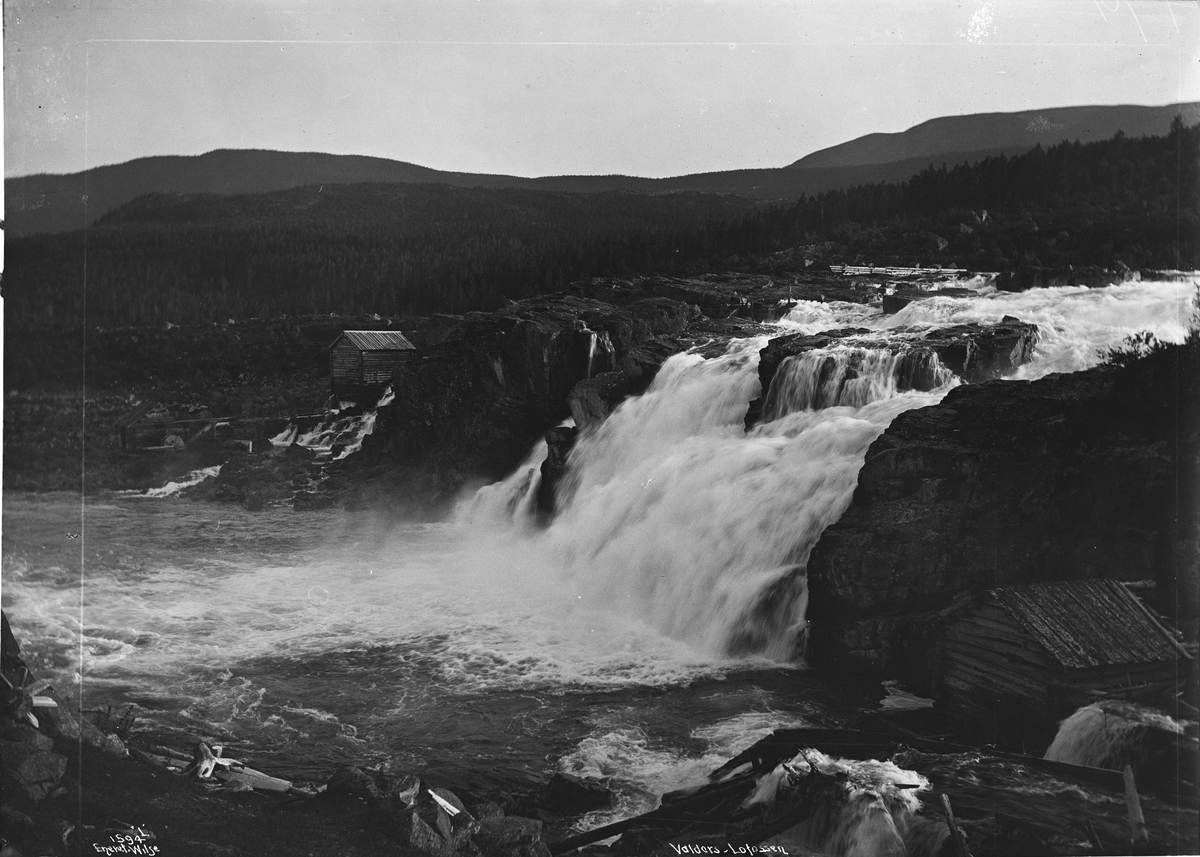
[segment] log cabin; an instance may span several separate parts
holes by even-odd
[[[1192,657],[1176,637],[1123,583],[1111,580],[1079,580],[997,588],[986,592],[945,620],[939,644],[940,678],[935,687],[938,706],[967,722],[980,725],[1021,722],[1030,732],[1044,730],[1085,704],[1105,697],[1152,701],[1171,697],[1191,673]]]
[[[365,398],[379,394],[387,386],[395,369],[415,354],[415,346],[399,331],[381,330],[377,331],[345,330],[330,346],[331,391],[340,400],[366,405]]]

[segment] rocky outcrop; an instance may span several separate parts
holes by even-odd
[[[1200,347],[1167,347],[1124,368],[1106,367],[1029,382],[998,381],[953,389],[939,405],[903,413],[869,449],[850,508],[819,540],[808,562],[812,654],[821,662],[885,671],[920,685],[928,683],[934,630],[941,616],[967,597],[996,586],[1082,578],[1153,579],[1157,585],[1154,606],[1186,625],[1194,624],[1198,594],[1194,571],[1200,564],[1195,492],[1199,470]]]
[[[769,277],[717,276],[691,279],[598,280],[574,285],[569,293],[521,301],[491,314],[469,313],[437,343],[395,372],[395,400],[380,410],[375,429],[351,467],[419,468],[445,497],[471,478],[499,478],[511,470],[540,436],[571,412],[583,430],[603,419],[624,397],[644,391],[667,356],[694,346],[722,347],[729,337],[763,330],[754,317],[776,318],[786,311],[788,292],[804,293],[797,285],[775,284]]]
[[[937,354],[942,364],[968,383],[977,383],[1009,375],[1031,358],[1038,339],[1038,327],[1006,315],[1001,322],[993,324],[964,324],[940,328],[923,338],[921,346]]]
[[[567,460],[579,434],[579,430],[575,427],[560,426],[550,429],[545,436],[547,444],[547,454],[541,465],[541,477],[537,498],[538,512],[546,516],[552,516],[557,510],[557,489],[565,473]]]
[[[537,797],[538,808],[554,816],[577,816],[592,811],[610,807],[613,802],[613,796],[603,782],[593,778],[584,778],[560,772],[556,772]]]
[[[1141,274],[1118,261],[1113,269],[1094,266],[1075,267],[1071,266],[1050,267],[1039,265],[1020,265],[1001,272],[996,281],[997,288],[1004,291],[1017,292],[1039,287],[1084,286],[1097,288],[1141,279]]]
[[[640,386],[622,371],[600,373],[602,374],[581,381],[572,388],[568,398],[568,406],[576,426],[582,430],[588,430],[601,424],[624,399],[633,393]]]
[[[470,313],[456,333],[396,371],[393,383],[395,401],[380,410],[374,435],[364,451],[400,465],[425,464],[433,469],[437,481],[449,492],[472,476],[497,478],[510,470],[543,432],[566,416],[566,401],[573,386],[590,375],[612,371],[631,349],[661,334],[681,331],[699,314],[697,308],[663,298],[650,298],[623,308],[584,298],[562,295],[513,305],[494,314]]]
[[[248,454],[242,449],[233,450],[218,474],[187,490],[190,497],[198,499],[239,503],[251,511],[261,510],[267,502],[293,499],[298,494],[312,490],[324,475],[322,466],[313,460],[313,451],[294,445],[281,451],[268,454]]]

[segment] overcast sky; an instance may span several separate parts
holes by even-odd
[[[5,0],[5,176],[78,170],[155,154],[197,154],[217,148],[240,147],[376,155],[441,169],[523,175],[622,173],[653,177],[738,168],[783,166],[810,152],[876,131],[899,131],[935,116],[1087,104],[1158,104],[1200,99],[1200,16],[1195,2],[976,0],[958,2],[691,0],[670,3],[641,0],[87,0]]]

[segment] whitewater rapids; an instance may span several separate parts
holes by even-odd
[[[833,349],[829,357],[865,381],[817,396],[783,396],[771,419],[747,432],[743,422],[749,402],[759,397],[758,338],[735,343],[719,358],[684,353],[668,359],[646,394],[627,401],[573,450],[559,516],[544,530],[534,526],[529,512],[544,445],[509,478],[464,501],[459,517],[446,523],[397,525],[360,514],[301,514],[273,507],[259,513],[188,500],[164,489],[160,499],[59,495],[5,496],[3,603],[38,678],[85,690],[87,707],[133,705],[141,724],[273,754],[281,774],[327,776],[333,765],[384,758],[406,770],[540,769],[550,757],[579,772],[599,771],[622,780],[620,810],[634,812],[653,794],[693,781],[718,756],[775,728],[862,707],[842,685],[816,685],[796,667],[805,625],[804,563],[818,536],[848,505],[867,447],[901,411],[936,403],[954,380],[930,392],[902,391],[882,354]],[[1085,368],[1137,330],[1174,342],[1184,337],[1195,287],[1189,283],[1137,283],[1103,289],[1072,288],[920,300],[892,317],[864,305],[802,303],[778,327],[780,334],[854,326],[904,343],[939,325],[1015,317],[1040,326],[1034,360],[1016,373],[1022,379]],[[338,441],[339,425],[305,440],[315,446],[351,445],[368,427],[361,419],[353,437]]]

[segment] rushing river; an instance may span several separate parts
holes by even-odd
[[[899,412],[936,403],[956,379],[934,392],[896,392],[886,360],[871,361],[856,392],[818,409],[782,407],[749,433],[742,426],[747,404],[760,395],[756,361],[764,338],[733,343],[724,357],[674,356],[645,395],[626,403],[574,451],[562,512],[548,529],[534,528],[525,513],[541,451],[507,480],[463,499],[454,521],[404,525],[367,515],[272,508],[257,513],[169,496],[5,495],[3,515],[3,600],[34,673],[63,687],[83,687],[86,707],[134,707],[140,728],[171,743],[201,736],[220,741],[264,770],[301,780],[321,780],[343,762],[431,772],[479,792],[504,789],[556,769],[613,778],[622,799],[616,815],[647,808],[663,790],[697,782],[724,759],[775,727],[801,724],[838,725],[861,707],[879,707],[884,688],[804,670],[801,651],[806,604],[801,565],[823,529],[845,510],[867,447]],[[781,333],[855,326],[910,340],[931,327],[1014,316],[1041,328],[1034,360],[1016,373],[1020,379],[1087,368],[1130,333],[1145,329],[1174,342],[1183,338],[1196,286],[1191,283],[1136,283],[1104,289],[1064,288],[922,300],[889,317],[861,305],[802,303],[778,326]]]

